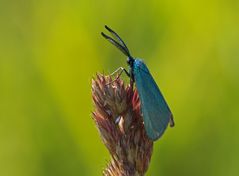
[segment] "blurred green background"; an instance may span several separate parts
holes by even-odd
[[[156,142],[152,159],[147,175],[156,175],[172,176],[176,175],[213,176],[239,176],[239,1],[233,0],[203,0],[189,1],[185,0],[171,1],[144,0],[138,1],[80,0],[41,1],[25,0],[0,0],[0,176],[77,176],[81,175],[92,176],[100,175],[110,157],[98,134],[90,114],[93,109],[91,97],[91,78],[98,72],[110,73],[120,66],[126,67],[126,58],[115,48],[100,36],[105,23],[116,30],[124,39],[134,56],[143,58],[164,94],[174,114],[176,125],[174,129],[168,129],[163,138]]]

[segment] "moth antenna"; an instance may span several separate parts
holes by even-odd
[[[125,50],[129,53],[130,53],[128,48],[124,42],[117,33],[110,28],[106,25],[105,26],[105,27],[114,37],[118,39],[119,43],[124,46]]]
[[[131,57],[130,54],[127,49],[112,38],[102,32],[101,31],[101,35],[111,43],[115,46],[122,52],[126,55],[126,56]]]

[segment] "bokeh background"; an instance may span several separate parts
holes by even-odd
[[[78,0],[42,1],[26,0],[0,0],[0,176],[99,176],[109,159],[109,154],[101,141],[91,116],[93,108],[91,97],[91,80],[96,72],[110,73],[120,66],[126,67],[126,58],[120,52],[101,37],[100,33],[104,28],[104,24],[108,24],[120,34],[127,44],[134,56],[143,58],[164,94],[174,114],[176,125],[174,129],[168,129],[163,138],[156,142],[152,159],[147,175],[182,176],[192,175],[197,176],[239,176],[239,1],[233,0],[197,0],[193,1],[181,0],[144,0],[140,1]]]

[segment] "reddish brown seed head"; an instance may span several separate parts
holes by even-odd
[[[125,176],[144,175],[148,168],[152,153],[153,146],[153,142],[149,140],[144,129],[142,117],[140,111],[140,103],[138,93],[129,86],[125,86],[123,81],[120,78],[113,82],[111,77],[98,74],[95,79],[92,80],[92,94],[95,110],[93,113],[93,118],[99,131],[102,140],[109,151],[112,159],[103,173],[105,176]],[[112,82],[111,85],[107,83]]]

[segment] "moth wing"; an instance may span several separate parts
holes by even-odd
[[[146,132],[149,138],[153,140],[156,140],[162,136],[164,132],[167,127],[172,114],[164,98],[157,85],[149,71],[146,65],[140,60],[135,60],[137,61],[135,66],[134,67],[134,76],[141,104],[141,110],[143,114],[144,125],[146,130]]]

